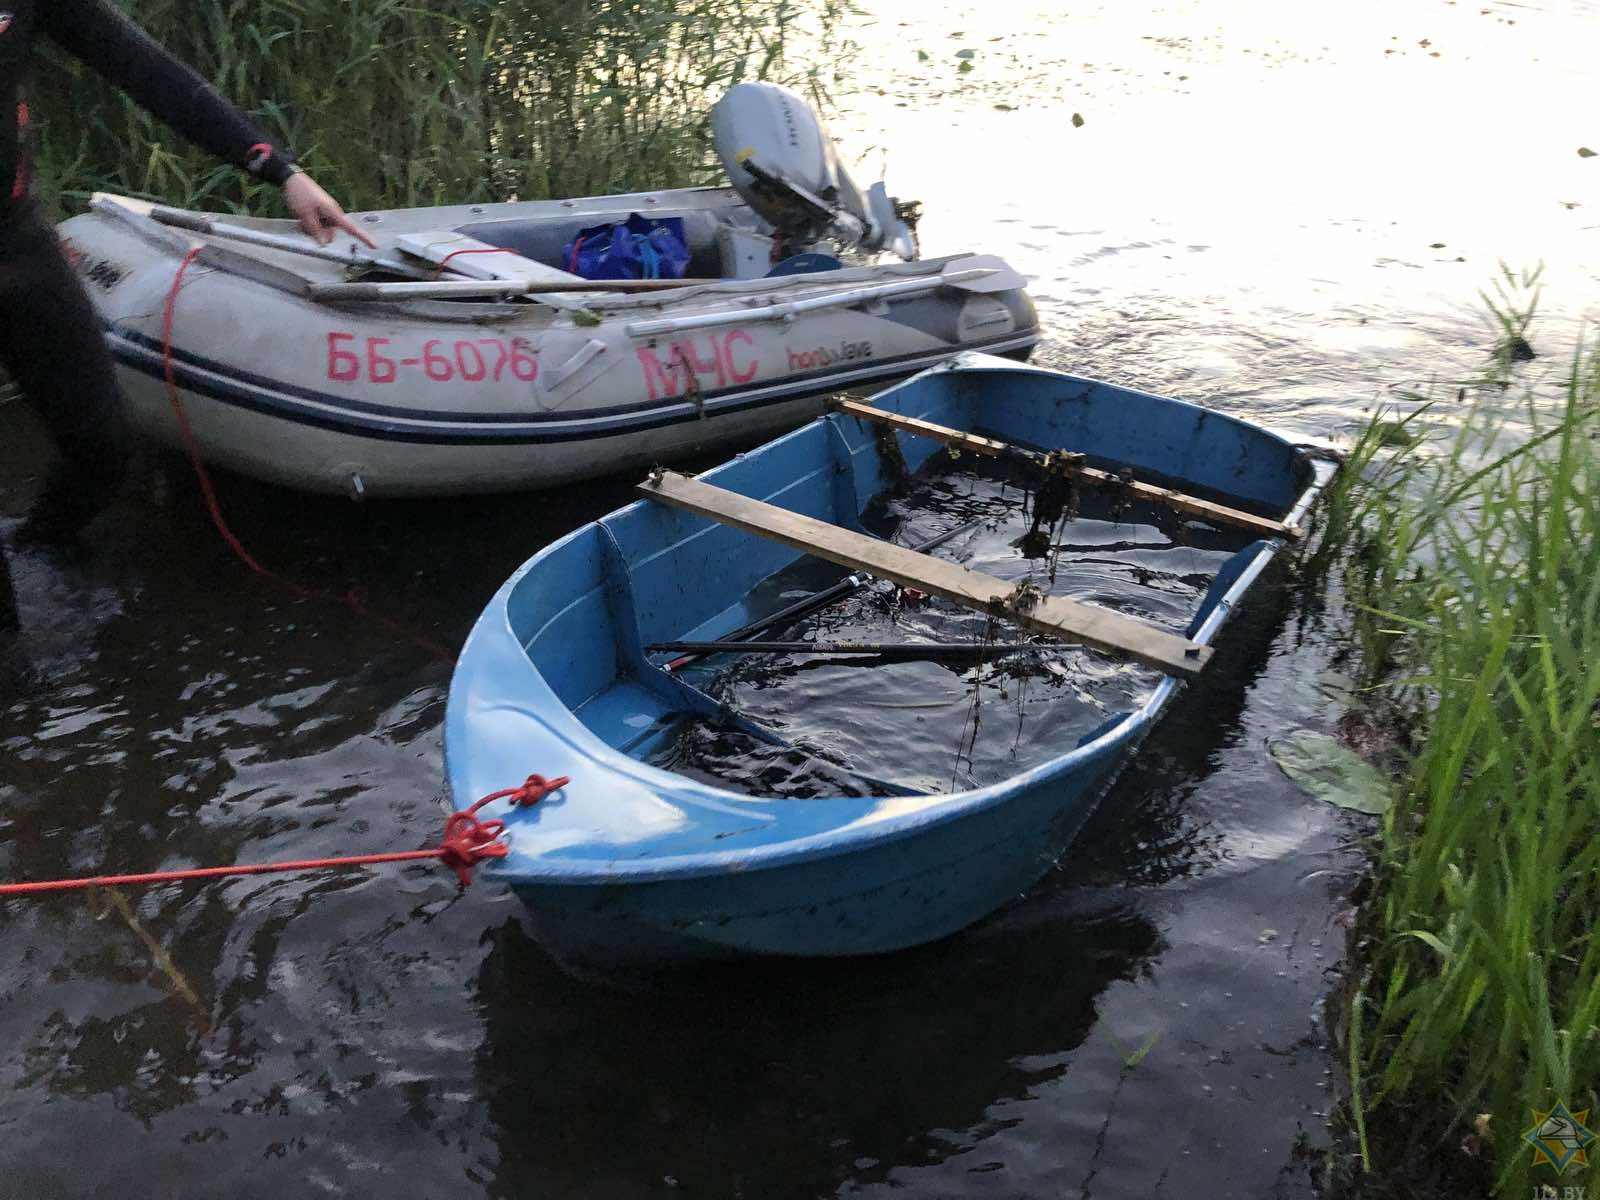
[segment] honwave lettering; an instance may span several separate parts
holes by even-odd
[[[873,356],[873,346],[869,341],[842,342],[838,347],[821,347],[802,351],[788,350],[788,367],[791,372],[826,368],[839,363],[867,359]]]

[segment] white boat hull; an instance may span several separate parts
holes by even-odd
[[[546,487],[689,456],[795,425],[817,414],[826,393],[912,373],[968,348],[1025,357],[1038,337],[1033,307],[1021,288],[984,294],[937,286],[940,262],[921,262],[717,285],[596,304],[600,319],[535,304],[440,302],[322,304],[304,295],[305,284],[343,279],[340,266],[267,251],[243,255],[216,242],[185,270],[175,298],[172,289],[186,250],[205,239],[176,235],[143,219],[98,211],[64,222],[61,233],[104,320],[133,426],[159,442],[180,444],[171,391],[175,390],[203,454],[212,463],[298,489],[386,496],[480,493]],[[761,319],[760,310],[781,301],[922,278],[930,284],[921,294],[807,312],[787,321]],[[471,215],[488,223],[566,202],[367,215],[376,232],[397,234]],[[727,205],[725,192],[706,189],[662,198]],[[679,331],[640,333],[641,324],[708,318]],[[652,212],[641,197],[617,197],[605,202]],[[170,346],[162,331],[168,299],[173,300]],[[285,223],[251,222],[258,229],[286,229]]]

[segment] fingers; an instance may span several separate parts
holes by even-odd
[[[320,245],[327,245],[333,240],[333,231],[325,226],[320,212],[313,210],[299,215],[299,223],[302,230]]]
[[[313,204],[297,215],[302,229],[320,244],[327,245],[333,240],[336,231],[342,230],[369,248],[376,248],[375,240],[346,215],[337,203],[328,199]]]
[[[349,217],[338,203],[307,175],[301,173],[292,176],[285,186],[286,197],[303,230],[320,244],[327,245],[333,240],[336,231],[342,230],[369,248],[376,248],[376,241]]]
[[[371,249],[376,249],[377,243],[367,232],[362,229],[335,204],[333,211],[337,214],[334,223],[339,228],[344,230]]]

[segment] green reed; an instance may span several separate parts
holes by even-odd
[[[850,51],[835,35],[849,0],[274,0],[122,0],[131,16],[296,150],[309,170],[351,209],[652,189],[706,182],[715,176],[705,121],[709,106],[726,86],[745,79],[771,79],[822,94]],[[42,116],[41,189],[68,208],[96,189],[118,190],[186,206],[232,209],[262,198],[263,190],[201,153],[63,55],[40,69],[35,88]]]
[[[1558,1100],[1600,1116],[1600,618],[1600,353],[1578,350],[1558,403],[1527,399],[1515,432],[1495,405],[1515,356],[1498,352],[1488,387],[1466,408],[1456,432],[1392,454],[1381,420],[1362,437],[1331,505],[1330,544],[1342,558],[1364,682],[1385,727],[1404,730],[1399,749],[1408,766],[1375,843],[1375,873],[1353,944],[1346,1023],[1354,1118],[1364,1164],[1387,1174],[1477,1180],[1513,1197],[1558,1178],[1519,1136]],[[1504,292],[1489,304],[1506,339],[1524,339],[1533,307],[1515,310]],[[1401,421],[1418,431],[1442,415],[1437,403]]]

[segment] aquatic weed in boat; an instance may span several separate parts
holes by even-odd
[[[790,653],[747,657],[699,669],[698,684],[732,709],[806,747],[821,758],[915,789],[943,793],[993,783],[1061,753],[1117,712],[1131,711],[1144,702],[1159,677],[1147,670],[1066,644],[1047,654],[1005,653],[992,645],[1015,640],[1016,629],[995,617],[935,600],[913,606],[898,602],[898,589],[871,586],[790,627],[768,631],[774,640],[971,643],[976,655],[965,660],[899,661]],[[1175,631],[1184,629],[1219,566],[1247,539],[1234,531],[1191,531],[1183,542],[1164,532],[1177,522],[1143,504],[1112,521],[1113,500],[1090,492],[1047,553],[1061,558],[1053,579],[1046,563],[1020,545],[1032,519],[1012,468],[968,455],[953,463],[944,455],[882,498],[864,516],[867,525],[906,544],[953,522],[976,522],[971,531],[935,552],[1014,583],[1017,597],[1066,595],[1140,613]],[[773,749],[752,743],[746,760],[734,743],[718,738],[707,756],[698,730],[685,730],[691,746],[665,750],[710,768],[720,785],[758,794]],[[781,572],[770,588],[780,598],[793,590]],[[984,719],[984,709],[998,702],[1007,708],[994,723]],[[803,562],[794,566],[796,585],[816,568]]]

